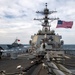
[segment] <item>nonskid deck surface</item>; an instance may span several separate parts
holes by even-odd
[[[33,60],[29,60],[27,57],[27,54],[22,54],[24,55],[18,55],[20,56],[16,59],[4,58],[3,57],[0,61],[0,71],[3,70],[4,70],[8,73],[13,73],[19,71],[15,68],[19,65],[20,65],[24,68],[29,67],[27,66],[31,65],[31,61]],[[69,69],[74,70],[75,70],[75,56],[69,56],[70,58],[69,59],[65,59],[65,61],[63,63],[64,66]],[[38,75],[47,75],[48,73],[46,68],[45,70],[42,66],[42,63],[41,65],[37,67],[36,65],[37,68],[35,68],[37,69],[33,68],[34,72],[32,73],[35,74],[38,70]],[[33,71],[28,71],[31,73]],[[30,73],[30,75],[31,75],[31,74]]]
[[[63,62],[63,65],[69,69],[71,69],[75,70],[75,56],[73,55],[69,55],[67,56],[71,58],[64,59],[66,60]]]
[[[30,64],[30,60],[28,60],[25,58],[19,58],[17,59],[1,59],[0,62],[0,71],[3,70],[4,70],[8,73],[13,73],[17,71],[17,69],[16,69],[18,65],[21,65],[22,67],[26,67]]]
[[[71,58],[67,59],[65,59],[65,60],[62,65],[63,65],[72,72],[73,75],[75,75],[75,56],[73,55],[67,55]]]
[[[32,60],[31,60],[27,58],[27,54],[19,55],[19,57],[17,59],[3,58],[0,60],[0,72],[1,70],[5,70],[7,74],[8,73],[9,75],[10,73],[15,73],[19,71],[18,69],[16,69],[18,65],[21,65],[23,68],[26,68],[29,67],[30,65],[33,65],[31,63]],[[28,72],[29,73],[28,75],[32,75],[33,74],[33,75],[35,75],[36,72],[36,75],[38,74],[38,75],[47,75],[47,70],[42,67],[42,64],[41,64],[37,66],[35,65],[33,68],[31,68],[32,70],[31,70]],[[34,60],[35,60],[35,59]],[[34,72],[33,71],[34,71]],[[33,73],[32,72],[33,72]],[[31,74],[32,73],[32,74]]]

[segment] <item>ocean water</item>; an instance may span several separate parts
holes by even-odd
[[[61,47],[65,50],[75,50],[75,44],[71,45],[73,44],[66,45],[68,44],[64,45]],[[0,44],[0,48],[1,47],[4,49],[8,49],[8,46],[6,46],[11,44]],[[28,47],[30,45],[28,44],[22,44],[26,47]]]
[[[66,53],[67,54],[75,55],[75,45],[63,45],[62,48],[67,51],[65,51]]]
[[[9,49],[10,48],[6,45],[11,45],[9,44],[0,44],[0,48],[1,47],[5,50]],[[24,44],[25,47],[28,47],[30,45],[28,44]]]
[[[71,45],[73,44],[68,44],[70,45],[67,44],[65,45],[64,45],[61,47],[65,50],[67,50],[66,53],[75,55],[75,44]],[[8,44],[0,44],[0,48],[1,46],[4,50],[8,50],[10,48],[6,45],[10,45]],[[24,44],[23,43],[24,47],[28,47],[30,45],[28,44]]]
[[[63,45],[63,49],[70,50],[75,50],[75,45],[74,44],[72,45]]]

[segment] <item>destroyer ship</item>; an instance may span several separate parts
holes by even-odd
[[[73,62],[75,60],[70,59],[72,58],[74,59],[75,57],[70,55],[64,54],[66,53],[62,48],[63,43],[64,45],[64,41],[62,40],[62,36],[55,33],[55,31],[50,29],[51,26],[49,22],[60,19],[58,18],[49,18],[49,14],[50,16],[53,12],[54,13],[58,11],[51,11],[47,8],[47,4],[46,2],[44,11],[38,11],[35,13],[39,13],[44,15],[44,17],[40,19],[36,19],[36,18],[33,20],[38,20],[42,22],[41,27],[42,25],[42,30],[39,30],[38,33],[35,34],[31,36],[31,40],[29,41],[30,45],[30,47],[28,49],[27,53],[20,55],[17,56],[17,59],[13,60],[14,59],[7,59],[3,60],[3,58],[0,62],[0,65],[3,65],[1,66],[0,67],[0,71],[1,69],[0,74],[1,75],[75,75],[70,69],[70,67],[74,69],[75,66]],[[17,65],[17,69],[16,67]]]

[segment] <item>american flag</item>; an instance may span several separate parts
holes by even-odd
[[[67,21],[69,22],[65,21],[58,20],[58,22],[56,28],[72,28],[73,22],[74,21]]]
[[[18,38],[17,41],[20,41]]]

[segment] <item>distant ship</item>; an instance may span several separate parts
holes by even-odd
[[[15,39],[15,40],[11,45],[7,45],[10,50],[10,48],[19,47],[23,47],[23,45],[18,43],[20,40],[19,39]]]

